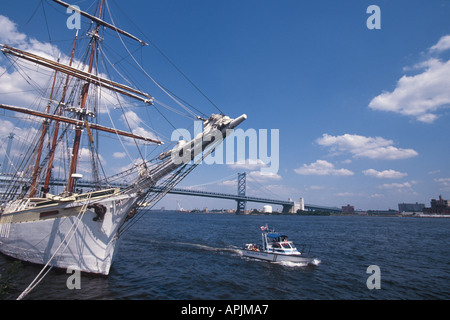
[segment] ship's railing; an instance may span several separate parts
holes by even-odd
[[[7,213],[19,211],[26,209],[29,205],[30,201],[30,199],[24,199],[20,200],[17,200],[9,203],[5,208],[3,212],[3,213]]]

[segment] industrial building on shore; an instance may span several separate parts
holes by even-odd
[[[425,204],[416,202],[415,204],[405,203],[399,203],[398,205],[399,213],[408,213],[412,214],[417,213],[422,213],[424,208],[425,208]]]
[[[441,195],[440,195],[438,200],[434,199],[432,199],[430,203],[432,207],[428,208],[423,208],[423,213],[426,214],[448,215],[450,216],[450,201],[448,200],[444,200]]]
[[[425,207],[425,204],[417,203],[413,204],[403,203],[398,204],[399,208],[399,214],[405,216],[432,217],[450,217],[450,201],[443,199],[440,194],[439,199],[432,199],[430,202],[431,207]]]

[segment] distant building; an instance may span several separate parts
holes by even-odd
[[[398,204],[399,212],[422,212],[425,207],[425,204],[419,203],[416,202],[415,204],[405,203],[400,203]]]
[[[305,209],[305,207],[304,198],[299,197],[299,202],[296,202],[291,199],[293,198],[289,198],[288,201],[293,202],[294,202],[294,206],[290,209],[290,213],[295,213],[299,210],[304,211]]]
[[[426,214],[446,214],[444,215],[450,214],[450,201],[448,200],[444,200],[441,195],[440,195],[438,200],[434,199],[431,200],[431,208],[423,208],[423,213]]]
[[[351,214],[355,213],[355,208],[349,204],[346,206],[342,206],[341,209],[342,207],[342,212],[347,214]]]

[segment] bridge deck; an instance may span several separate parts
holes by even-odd
[[[212,198],[225,199],[239,201],[262,203],[268,204],[279,205],[286,207],[293,207],[295,202],[289,201],[265,198],[222,193],[205,191],[196,190],[192,190],[187,188],[173,188],[167,193],[174,194],[192,196],[208,197]],[[335,207],[329,207],[309,204],[305,204],[305,209],[310,210],[320,210],[336,212],[340,212],[341,210]],[[92,187],[92,183],[87,182],[83,181],[79,181],[78,187],[88,188]],[[10,180],[5,177],[0,177],[0,185],[4,183],[8,184]],[[63,186],[63,181],[52,180],[52,185]],[[158,192],[162,191],[162,187],[154,187],[154,191]],[[119,184],[115,184],[111,187],[125,187],[127,186]]]

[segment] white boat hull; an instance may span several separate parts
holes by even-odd
[[[316,258],[301,255],[293,254],[283,254],[269,253],[260,251],[256,251],[244,249],[242,252],[244,256],[256,259],[264,260],[274,262],[290,262],[306,264],[313,264],[315,259]]]
[[[14,222],[14,215],[31,216],[41,213],[36,209],[10,215],[3,215],[0,220],[0,251],[4,254],[23,261],[44,265],[51,259],[49,265],[59,268],[76,270],[103,275],[108,275],[113,261],[117,239],[116,236],[119,226],[121,226],[130,210],[135,204],[137,196],[123,195],[115,195],[95,202],[106,207],[106,212],[102,220],[93,221],[97,217],[94,208],[87,209],[84,213],[80,214],[83,202],[61,205],[51,208],[51,210],[58,210],[61,215],[54,217],[46,217],[35,220]]]

